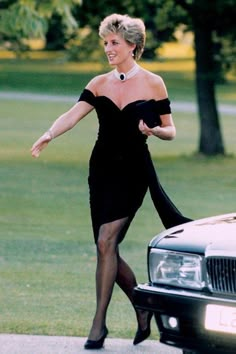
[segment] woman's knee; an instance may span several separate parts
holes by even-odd
[[[97,242],[97,247],[98,251],[101,255],[106,254],[109,252],[113,252],[116,250],[117,246],[117,236],[112,232],[111,228],[110,228],[106,226],[102,226],[100,229],[99,236]]]

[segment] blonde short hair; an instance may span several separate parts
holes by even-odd
[[[134,56],[134,59],[139,59],[143,52],[145,43],[146,35],[144,22],[138,18],[132,18],[127,15],[113,14],[106,17],[100,24],[99,31],[99,36],[104,39],[108,34],[113,33],[121,35],[125,39],[127,43],[131,44],[135,44],[136,46],[133,52]]]

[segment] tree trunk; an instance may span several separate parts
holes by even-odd
[[[215,90],[215,73],[213,53],[212,31],[201,21],[196,21],[199,23],[195,24],[195,40],[196,62],[196,85],[200,125],[199,153],[210,156],[221,154],[224,154],[224,146],[220,126],[219,118],[216,101]]]

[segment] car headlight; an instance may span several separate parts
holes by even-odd
[[[161,284],[176,286],[186,288],[198,289],[202,289],[205,284],[202,278],[202,269],[201,265],[202,261],[202,257],[198,255],[171,251],[155,249],[151,249],[149,255],[149,269],[150,279],[152,283]]]

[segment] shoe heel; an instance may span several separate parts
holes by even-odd
[[[103,346],[105,340],[108,334],[108,330],[106,326],[105,325],[104,332],[104,333],[100,339],[96,341],[92,340],[90,340],[88,339],[84,345],[84,349],[90,350],[101,349]]]

